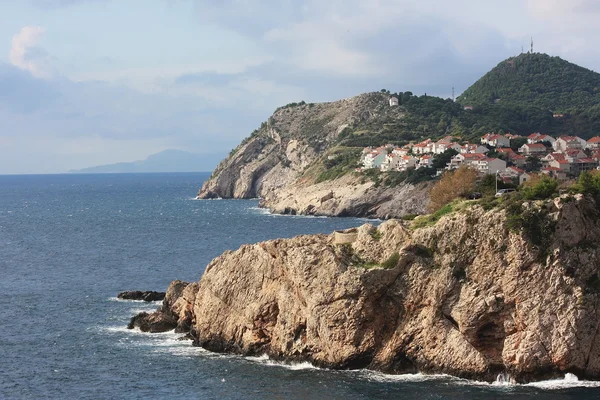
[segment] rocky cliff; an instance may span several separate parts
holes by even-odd
[[[256,130],[222,161],[198,193],[198,198],[262,198],[261,206],[278,213],[317,214],[335,216],[398,217],[406,213],[419,213],[424,211],[428,186],[401,185],[395,188],[375,188],[373,182],[361,183],[359,177],[346,175],[341,179],[329,180],[315,187],[315,178],[306,171],[337,145],[339,136],[344,130],[379,129],[392,121],[401,121],[404,115],[402,108],[388,106],[388,95],[381,93],[368,93],[347,99],[328,103],[306,104],[279,108],[260,129]],[[323,199],[332,200],[325,204]]]
[[[376,228],[367,224],[353,231],[323,235],[302,236],[242,246],[239,250],[226,252],[209,264],[200,282],[178,289],[179,297],[167,294],[174,306],[165,311],[183,331],[188,329],[196,344],[213,351],[256,355],[264,353],[276,359],[309,361],[317,365],[333,368],[369,368],[392,373],[421,372],[447,373],[462,377],[493,380],[499,372],[506,372],[519,381],[542,379],[572,372],[581,377],[600,379],[600,215],[593,200],[578,196],[524,205],[525,214],[508,216],[504,209],[486,211],[479,205],[464,202],[462,210],[443,217],[433,226],[415,229],[395,220],[388,221]],[[521,221],[520,229],[515,228],[514,219]]]

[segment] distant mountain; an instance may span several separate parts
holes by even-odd
[[[179,150],[169,149],[149,156],[144,160],[129,162],[124,162],[113,164],[97,166],[76,170],[68,171],[72,173],[140,173],[163,172],[193,172],[212,171],[223,157],[223,154],[197,154]]]
[[[555,112],[568,112],[587,109],[600,105],[600,74],[564,60],[560,58],[538,53],[526,53],[503,61],[476,82],[458,97],[458,101],[464,105],[472,105],[499,104],[526,107],[534,107]]]

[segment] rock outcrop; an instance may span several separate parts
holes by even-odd
[[[163,300],[165,296],[165,292],[147,291],[126,291],[124,292],[120,292],[117,296],[118,299],[127,300],[134,300],[150,302],[155,301],[159,301]]]
[[[407,184],[394,187],[377,186],[371,181],[361,182],[360,177],[350,174],[333,181],[329,181],[308,185],[301,182],[297,182],[268,194],[258,202],[261,207],[269,209],[272,213],[283,214],[316,215],[342,217],[352,216],[383,219],[398,218],[408,214],[422,214],[429,201],[429,191],[432,184],[426,183],[415,185]]]
[[[152,313],[142,312],[131,318],[127,328],[132,329],[137,328],[144,332],[150,332],[154,333],[170,331],[175,329],[178,332],[190,332],[192,325],[192,309],[198,284],[177,280],[172,282],[163,297],[163,303],[159,309]]]
[[[458,376],[493,381],[499,373],[507,373],[520,382],[559,376],[569,372],[591,379],[600,379],[600,215],[593,200],[580,197],[559,199],[541,204],[529,203],[525,209],[539,209],[534,219],[523,215],[521,232],[510,229],[506,211],[497,209],[486,211],[479,205],[465,205],[463,210],[444,216],[435,225],[413,230],[399,221],[390,220],[375,228],[367,224],[347,234],[301,236],[242,246],[238,251],[229,251],[209,263],[200,282],[186,287],[168,311],[189,329],[196,344],[212,351],[253,355],[266,354],[275,359],[306,361],[329,368],[368,368],[392,373],[421,372],[447,373]]]
[[[428,185],[403,185],[393,188],[379,188],[371,181],[362,184],[359,178],[350,174],[342,178],[317,184],[304,175],[308,168],[326,154],[328,150],[337,145],[339,136],[346,128],[373,127],[384,126],[386,122],[402,120],[404,113],[400,107],[388,107],[388,96],[381,93],[370,93],[329,103],[309,104],[279,108],[261,128],[257,130],[222,161],[197,194],[199,199],[222,198],[261,198],[261,206],[270,209],[276,213],[289,213],[315,215],[391,218],[414,213],[423,213],[427,202]],[[331,196],[327,202],[323,201],[331,191]]]

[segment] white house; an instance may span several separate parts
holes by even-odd
[[[462,165],[470,165],[475,164],[479,161],[486,158],[485,154],[477,153],[462,153],[456,155],[452,158],[448,164],[446,169],[454,169],[458,168]]]
[[[489,151],[488,147],[482,145],[472,144],[464,144],[466,145],[462,146],[459,152],[464,154],[465,153],[475,153],[484,154],[488,152],[490,152]]]
[[[401,156],[392,152],[386,156],[386,160],[384,162],[380,167],[382,171],[404,171],[410,168],[415,168],[417,159],[411,156],[407,155]]]
[[[481,142],[483,144],[487,144],[493,147],[510,147],[510,139],[507,137],[502,135],[496,134],[487,134],[482,137]]]
[[[547,152],[547,150],[546,146],[540,143],[535,143],[531,144],[527,143],[522,146],[518,149],[518,152],[527,155],[536,155],[543,154]]]
[[[364,169],[380,168],[382,164],[386,161],[387,153],[386,151],[373,151],[365,156],[363,160],[363,165]]]
[[[433,167],[433,157],[430,155],[424,155],[418,159],[418,162],[416,166],[417,170],[419,168],[424,168]]]
[[[589,149],[600,149],[600,137],[596,136],[588,140],[586,144],[586,148]]]
[[[394,97],[390,97],[389,100],[389,105],[392,106],[397,106],[399,105],[399,101],[398,98]]]
[[[553,144],[553,148],[557,151],[565,151],[568,149],[582,149],[586,147],[587,143],[585,140],[575,136],[562,136],[556,140]]]
[[[507,165],[505,161],[500,159],[494,158],[486,158],[479,160],[470,165],[474,165],[480,173],[485,174],[494,174],[497,172],[505,170]]]
[[[511,166],[512,167],[508,167],[504,170],[499,173],[499,176],[503,178],[508,178],[512,180],[516,180],[521,184],[526,181],[530,179],[530,175],[523,170],[517,167]]]
[[[429,138],[424,141],[414,145],[412,149],[413,154],[425,154],[432,153],[433,151],[433,147],[434,143]]]
[[[534,133],[530,135],[529,135],[527,139],[528,144],[540,143],[544,142],[549,143],[553,145],[556,140],[556,139],[548,135],[539,133]]]

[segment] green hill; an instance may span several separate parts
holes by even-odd
[[[527,53],[503,61],[466,90],[458,99],[461,104],[468,105],[474,105],[497,104],[526,107],[534,107],[555,112],[574,112],[600,105],[600,74],[574,64],[557,57],[536,53],[531,54]]]

